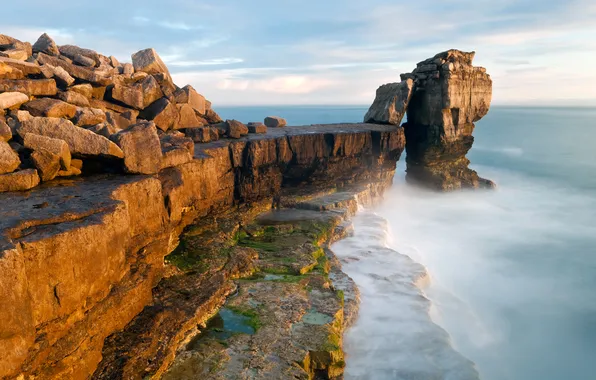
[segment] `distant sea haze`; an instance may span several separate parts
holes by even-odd
[[[355,218],[356,229],[376,217],[387,231],[387,247],[426,267],[430,283],[421,291],[430,301],[431,319],[447,333],[452,346],[477,369],[482,380],[592,380],[596,378],[596,181],[596,108],[575,108],[495,107],[478,123],[474,134],[476,141],[468,157],[481,176],[498,183],[497,191],[469,191],[440,194],[408,186],[404,180],[405,167],[403,157],[399,164],[394,185],[386,194],[384,204]],[[340,106],[280,106],[276,107],[218,107],[222,117],[257,122],[270,114],[286,117],[289,124],[298,125],[319,123],[360,122],[368,107]],[[367,379],[366,375],[383,366],[391,355],[369,355],[368,360],[362,360],[363,350],[350,349],[350,334],[366,328],[380,313],[363,312],[353,331],[347,333],[346,346],[348,357],[347,379]],[[375,254],[359,256],[354,268],[361,270],[355,277],[361,288],[364,305],[380,305],[374,298],[364,299],[368,294],[378,294],[378,276],[375,272]],[[415,372],[422,358],[398,356],[409,351],[403,346],[415,341],[395,330],[387,331],[384,342],[395,341],[394,359],[406,367],[389,373],[388,378],[402,379],[401,375]],[[413,268],[400,259],[394,261],[390,273],[407,275]],[[386,319],[411,310],[399,311],[408,304],[387,304]],[[396,294],[403,285],[388,278],[384,283],[386,294]],[[442,379],[459,380],[456,367],[444,371]],[[467,360],[458,358],[451,363],[461,366],[463,373],[471,374]],[[425,355],[444,355],[446,351],[429,347]],[[353,252],[336,252],[340,257],[354,256]],[[373,241],[370,248],[374,250],[380,242]],[[440,328],[436,339],[443,341]],[[378,347],[388,348],[379,340]],[[426,351],[417,349],[409,354]],[[440,364],[443,357],[434,358]]]

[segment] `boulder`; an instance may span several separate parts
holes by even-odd
[[[407,79],[401,82],[386,84],[381,86],[377,89],[375,99],[364,118],[364,123],[372,123],[400,125],[404,116],[412,94],[414,83],[412,79]]]
[[[75,168],[79,170],[82,170],[83,166],[83,161],[79,159],[74,159],[74,157],[71,161],[71,168]]]
[[[17,69],[24,73],[26,75],[37,75],[41,74],[41,70],[39,65],[32,63],[13,59],[5,57],[0,57],[0,62]]]
[[[23,138],[23,143],[26,148],[36,151],[41,150],[46,150],[59,157],[61,168],[67,170],[70,168],[71,162],[71,157],[70,150],[67,143],[63,140],[37,135],[30,133],[26,133]]]
[[[148,174],[155,174],[161,169],[162,161],[162,153],[159,139],[154,122],[144,122],[138,123],[112,136],[112,140],[117,143],[124,153],[124,165],[125,171],[129,173]]]
[[[54,66],[47,64],[42,66],[42,72],[46,78],[54,78],[59,85],[63,87],[68,87],[74,84],[75,80],[66,70],[59,66]],[[50,75],[46,74],[44,69],[48,69]]]
[[[58,118],[73,118],[76,113],[76,106],[57,99],[45,98],[38,98],[40,99],[35,99],[27,103],[23,106],[32,116],[40,116]]]
[[[150,120],[154,121],[157,127],[162,130],[165,131],[173,127],[177,120],[179,114],[176,105],[172,104],[167,98],[161,98],[139,113],[139,117],[146,120]]]
[[[81,81],[103,86],[105,86],[111,83],[111,79],[107,77],[105,72],[97,72],[93,69],[75,65],[61,58],[49,56],[43,53],[38,53],[37,60],[40,64],[48,64],[61,67],[69,73],[73,77]]]
[[[31,155],[31,159],[34,165],[37,169],[40,176],[42,182],[49,181],[56,177],[60,169],[60,157],[47,150],[43,149],[39,149],[34,151]]]
[[[6,109],[17,108],[24,103],[29,102],[29,97],[23,93],[17,92],[5,92],[0,94],[0,109]]]
[[[0,45],[5,49],[13,49],[15,48],[25,50],[30,57],[32,53],[32,48],[31,44],[27,42],[23,42],[15,38],[5,35],[0,35]]]
[[[216,141],[219,139],[220,135],[218,129],[213,127],[209,127],[210,139],[212,141]]]
[[[72,91],[65,91],[67,92],[62,92],[58,94],[58,98],[70,104],[81,107],[88,107],[90,106],[89,99],[82,95],[76,92]]]
[[[193,159],[194,151],[194,143],[192,139],[186,137],[171,135],[166,135],[160,138],[160,142],[163,156],[162,164],[162,168],[172,167],[181,165],[190,161]]]
[[[174,125],[174,129],[181,129],[199,127],[204,125],[197,117],[194,109],[188,104],[179,104],[176,106],[178,113],[178,117]]]
[[[158,74],[153,74],[153,76],[159,84],[164,96],[173,101],[175,96],[175,92],[178,90],[177,86],[173,83],[171,78],[167,75],[163,73],[156,73]]]
[[[128,111],[122,113],[118,113],[113,111],[108,111],[104,114],[106,114],[106,120],[109,124],[118,129],[125,129],[134,124],[136,124],[137,120],[136,113]]]
[[[92,108],[81,107],[77,107],[76,113],[72,121],[76,125],[80,127],[94,125],[106,122],[106,113],[100,109]]]
[[[56,44],[53,40],[48,34],[44,33],[38,39],[33,46],[32,49],[34,53],[40,53],[38,52],[44,53],[51,56],[56,56],[60,55],[59,49]]]
[[[170,82],[173,82],[170,75],[169,71],[167,67],[163,62],[157,53],[153,48],[149,48],[137,52],[132,55],[132,63],[135,72],[144,72],[148,74],[156,74],[161,73],[165,74]]]
[[[248,130],[247,126],[240,122],[236,120],[226,120],[226,133],[228,137],[237,139],[244,135],[248,134]]]
[[[113,135],[121,131],[122,129],[116,127],[107,122],[102,122],[104,123],[98,123],[98,124],[87,127],[86,129],[93,132],[97,134],[105,137],[109,139]]]
[[[107,87],[105,86],[93,86],[92,89],[92,98],[95,99],[102,100],[105,98],[105,94],[107,90]]]
[[[195,142],[200,143],[206,143],[211,141],[211,135],[209,127],[196,127],[194,128],[190,128],[184,129],[185,136],[191,139]]]
[[[112,67],[117,68],[122,66],[116,57],[112,56],[110,56],[109,58],[108,56],[111,65]]]
[[[248,131],[249,133],[258,134],[263,134],[267,132],[267,128],[263,123],[259,122],[251,122],[247,124]]]
[[[28,169],[8,174],[0,175],[0,192],[17,191],[23,191],[28,190],[38,185],[40,181],[39,175],[35,169]]]
[[[11,129],[2,117],[1,119],[0,117],[0,141],[4,141],[6,142],[12,139],[12,133]]]
[[[56,177],[66,177],[77,176],[81,175],[82,171],[79,169],[75,167],[71,167],[67,170],[61,170],[57,173]]]
[[[87,67],[94,67],[96,66],[96,62],[91,58],[84,56],[80,54],[77,54],[73,59],[73,63],[79,64],[79,65]]]
[[[16,170],[19,166],[21,162],[18,154],[12,150],[11,146],[5,141],[0,141],[0,174],[10,173]]]
[[[135,70],[134,69],[133,65],[130,63],[124,63],[122,67],[122,74],[128,76],[129,76],[133,75]]]
[[[14,48],[15,49],[10,49],[2,51],[0,51],[0,57],[4,57],[17,60],[20,61],[25,61],[27,60],[29,56],[26,50],[22,49]]]
[[[89,84],[78,84],[80,85],[76,85],[69,88],[69,91],[72,91],[80,94],[84,96],[88,99],[91,99],[93,94],[93,87]],[[105,92],[105,88],[104,86],[104,90]]]
[[[30,96],[54,96],[57,92],[56,83],[54,79],[37,79],[39,80],[29,79],[14,80],[8,79],[0,79],[0,92],[20,92]]]
[[[25,75],[20,69],[13,67],[9,65],[4,62],[0,62],[0,79],[24,79]]]
[[[150,74],[137,82],[128,83],[122,78],[117,79],[110,90],[110,97],[129,106],[139,110],[142,110],[146,108],[152,103],[163,96],[163,94],[159,85],[155,79]]]
[[[187,104],[202,115],[205,115],[206,111],[206,102],[205,98],[194,89],[190,84],[174,92],[175,99],[177,104]]]
[[[264,119],[264,124],[269,128],[274,128],[285,127],[287,124],[286,120],[280,117],[274,116],[269,116]]]
[[[32,117],[31,119],[22,121],[17,131],[22,138],[27,133],[31,133],[63,140],[68,144],[71,154],[82,156],[101,156],[109,158],[123,158],[124,154],[120,148],[111,141],[104,137],[82,128],[76,127],[68,120],[57,118]]]
[[[101,63],[100,58],[98,53],[90,49],[81,48],[77,46],[71,45],[63,45],[59,46],[59,50],[60,54],[67,57],[76,62],[77,56],[85,57],[89,58],[94,61],[94,65],[99,66]]]
[[[223,120],[215,111],[211,109],[207,109],[206,111],[205,118],[209,124],[216,124],[222,122]]]

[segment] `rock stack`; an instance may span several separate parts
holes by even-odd
[[[407,164],[407,180],[426,185],[439,190],[449,190],[464,188],[494,187],[494,183],[478,176],[476,172],[468,168],[469,161],[465,156],[472,146],[474,139],[472,135],[474,124],[488,113],[492,95],[492,81],[484,68],[472,66],[474,52],[468,53],[457,50],[450,50],[438,54],[417,64],[417,68],[413,72],[401,75],[402,82],[384,85],[378,89],[376,99],[365,117],[365,122],[369,122],[399,125],[407,112],[407,121],[404,125],[406,138]]]
[[[235,120],[223,121],[211,107],[211,103],[190,85],[180,88],[174,84],[168,69],[154,49],[144,49],[132,55],[132,63],[120,63],[114,56],[108,57],[91,50],[71,45],[57,46],[50,36],[44,34],[32,45],[4,35],[0,35],[0,192],[26,190],[58,177],[76,176],[84,172],[118,172],[138,174],[154,174],[164,168],[180,165],[193,159],[194,143],[206,143],[223,137],[238,138],[250,132],[266,133],[266,126],[249,127]]]

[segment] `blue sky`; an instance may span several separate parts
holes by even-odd
[[[494,81],[493,104],[580,105],[596,105],[596,0],[543,1],[535,0],[457,0],[453,1],[349,0],[198,0],[136,1],[26,0],[5,4],[3,8],[4,20],[0,32],[32,42],[43,32],[48,32],[59,44],[74,43],[129,62],[131,53],[147,47],[154,47],[168,65],[178,86],[190,83],[216,105],[319,104],[370,104],[377,87],[384,83],[399,81],[399,73],[411,71],[418,62],[448,48],[477,51],[475,64],[485,66]]]

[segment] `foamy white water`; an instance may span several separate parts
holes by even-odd
[[[448,334],[431,320],[429,313],[431,305],[421,289],[429,281],[426,269],[409,257],[389,248],[388,226],[386,220],[372,212],[363,210],[353,219],[355,234],[333,245],[332,249],[342,263],[343,271],[353,279],[359,288],[361,299],[360,310],[357,322],[345,333],[345,348],[347,356],[346,379],[468,380],[478,379],[478,374],[472,363],[452,348]]]

